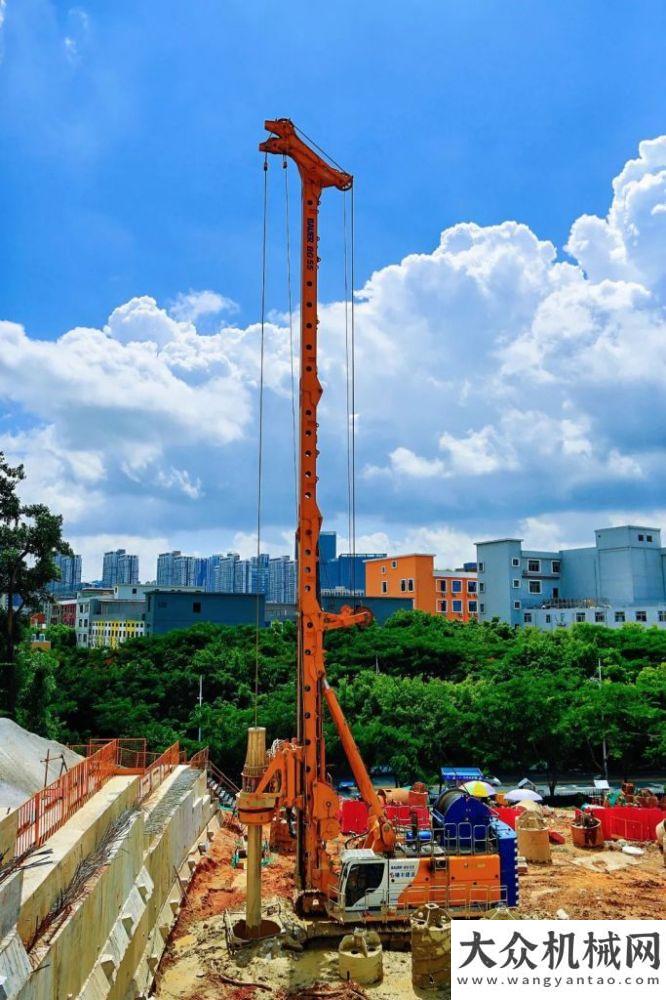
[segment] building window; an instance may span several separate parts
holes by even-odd
[[[560,568],[561,564],[560,560],[553,560],[551,564],[553,574],[559,574],[560,572]]]
[[[644,541],[644,535],[642,534],[638,534],[638,541],[640,542]]]
[[[462,613],[462,600],[452,600],[452,609],[454,613]]]
[[[477,582],[474,580],[468,580],[467,585],[467,591],[471,594],[475,594],[477,590]]]
[[[391,565],[392,568],[395,569],[397,568],[397,560],[392,560]]]
[[[411,577],[407,582],[408,582],[408,591],[413,592],[414,590],[414,581]]]
[[[440,579],[439,584],[439,588],[441,592],[446,592],[446,580],[444,579]]]
[[[400,588],[401,592],[405,592],[407,588],[406,583],[407,585],[407,583],[406,579],[401,579],[400,584]]]
[[[481,560],[478,564],[478,572],[481,573],[485,572],[485,563]]]
[[[468,609],[470,613],[476,613],[477,611],[477,604],[476,600],[469,601],[468,608]]]
[[[440,612],[445,613],[446,613],[447,609],[447,601],[445,600],[441,600],[438,602],[439,610]]]
[[[551,622],[551,616],[550,614],[546,614],[545,616],[545,620],[546,624],[550,624]]]
[[[616,611],[614,614],[614,619],[616,623],[624,623],[626,619],[625,612],[621,611]]]
[[[381,568],[381,572],[382,574],[386,574],[387,570],[386,566],[384,564]]]
[[[201,602],[199,601],[194,601],[192,607],[193,613],[200,613],[201,611]]]
[[[479,582],[478,586],[479,592],[484,593],[486,588],[485,582],[481,581],[483,582]]]
[[[666,611],[662,610],[661,609],[658,613],[658,618],[659,622],[666,622]]]
[[[541,594],[542,590],[542,585],[540,580],[529,580],[529,590],[530,594]]]
[[[514,601],[513,608],[514,606],[514,610],[520,610],[521,606],[521,602],[518,600],[516,601]]]
[[[647,622],[647,615],[645,611],[638,610],[635,614],[635,620],[638,622]]]
[[[451,589],[453,593],[462,593],[462,580],[452,580],[451,585]]]
[[[649,535],[646,535],[646,540],[647,542],[651,542],[653,541],[653,537],[651,534],[647,534]]]
[[[528,571],[538,573],[541,571],[541,564],[540,560],[536,559],[528,559]]]
[[[483,603],[481,603],[479,607],[480,613],[485,613],[485,604]]]
[[[519,567],[520,565],[520,559],[517,557],[513,557],[512,560],[512,566],[515,567]]]
[[[388,592],[388,582],[386,581],[382,581],[381,584],[381,590],[382,594],[387,594]]]
[[[514,578],[512,581],[512,586],[515,590],[520,588],[520,580]]]
[[[524,615],[524,621],[527,625],[528,624],[532,622],[532,614],[529,612],[525,612]]]
[[[585,612],[576,612],[575,618],[576,622],[580,623],[586,621],[586,617]]]
[[[604,623],[606,620],[606,616],[604,612],[601,612],[597,611],[596,613],[595,611],[595,622],[598,623]]]

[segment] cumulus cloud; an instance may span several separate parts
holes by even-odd
[[[169,307],[170,314],[177,320],[195,322],[203,316],[212,315],[218,315],[223,312],[230,313],[235,313],[239,311],[238,304],[231,299],[211,290],[191,291],[187,293],[180,293]]]
[[[375,272],[356,293],[357,454],[359,535],[387,541],[372,548],[435,545],[442,558],[471,557],[473,539],[510,531],[555,537],[559,514],[587,523],[585,510],[597,512],[600,525],[616,511],[649,511],[665,485],[666,385],[666,137],[646,141],[615,178],[607,216],[575,219],[564,255],[524,224],[512,221],[485,227],[465,222],[445,230],[433,251],[412,254]],[[0,324],[0,398],[9,409],[0,446],[29,463],[35,489],[44,489],[65,514],[73,536],[92,534],[99,517],[121,534],[179,538],[181,546],[205,544],[218,551],[238,543],[248,549],[255,515],[257,398],[260,327],[230,324],[236,303],[217,292],[188,290],[163,307],[147,294],[118,305],[102,328],[76,328],[52,340],[38,340],[14,322]],[[288,552],[293,520],[293,459],[291,453],[291,362],[287,316],[272,315],[265,329],[266,431],[264,509],[267,545]],[[321,502],[329,528],[346,526],[346,392],[344,303],[334,301],[321,306]]]

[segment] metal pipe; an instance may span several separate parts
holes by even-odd
[[[246,925],[248,937],[259,937],[261,929],[261,888],[262,824],[248,824],[247,839]],[[266,766],[266,730],[262,727],[250,727],[248,731],[247,753],[243,775],[243,791],[253,791]]]

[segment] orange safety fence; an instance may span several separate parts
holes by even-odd
[[[114,775],[139,775],[140,779],[137,801],[142,803],[180,763],[186,763],[186,756],[177,742],[160,754],[147,752],[145,739],[113,739],[107,740],[91,740],[86,744],[69,747],[85,758],[49,785],[40,790],[18,808],[18,818],[15,856],[40,846],[54,833]],[[207,749],[195,755],[189,766],[205,768],[208,758]]]
[[[68,820],[88,799],[92,797],[115,772],[118,747],[116,740],[110,740],[49,785],[42,789],[19,807],[15,855],[20,855],[26,851],[39,846]]]
[[[145,770],[141,777],[139,795],[139,802],[144,801],[180,763],[180,753],[179,742],[176,742],[155,759]]]

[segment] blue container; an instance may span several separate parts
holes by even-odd
[[[496,837],[500,859],[500,881],[503,891],[506,895],[506,903],[508,907],[516,907],[519,903],[519,885],[517,867],[517,839],[516,832],[507,824],[495,818],[490,822]]]

